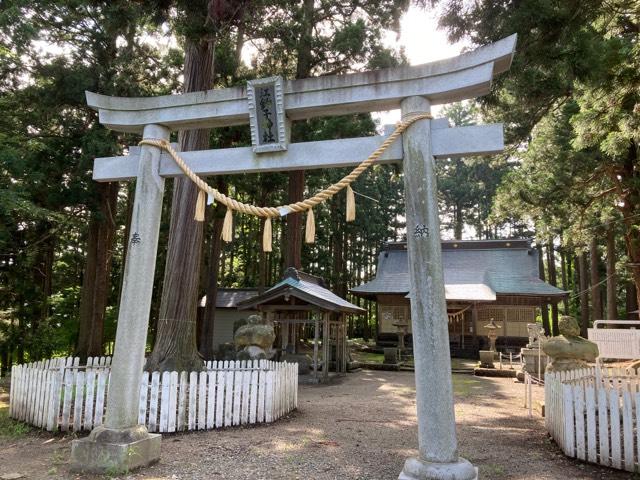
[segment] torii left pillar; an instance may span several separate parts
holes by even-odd
[[[100,473],[125,472],[157,462],[160,458],[161,435],[149,433],[144,425],[138,425],[138,395],[144,364],[144,357],[150,311],[164,189],[164,179],[159,173],[161,151],[156,147],[146,145],[142,147],[137,179],[122,293],[107,401],[105,424],[94,428],[87,438],[72,441],[71,469],[76,471]],[[144,129],[143,138],[168,140],[170,131],[166,127],[158,125],[147,125]]]

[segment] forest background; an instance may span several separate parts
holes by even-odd
[[[635,0],[555,2],[546,0],[464,2],[460,0],[422,1],[227,0],[49,1],[4,0],[0,5],[0,367],[3,374],[12,363],[72,353],[85,357],[110,352],[114,336],[135,184],[95,183],[91,178],[92,158],[121,154],[141,139],[105,129],[85,103],[84,90],[119,96],[149,96],[243,85],[247,80],[277,74],[289,79],[406,65],[403,49],[390,48],[382,39],[399,28],[399,20],[409,7],[438,8],[440,25],[454,42],[463,39],[474,47],[518,32],[518,49],[510,72],[498,78],[489,97],[443,108],[453,125],[504,121],[508,149],[499,156],[438,160],[438,184],[443,238],[470,239],[533,238],[540,255],[541,278],[570,292],[566,301],[540,314],[545,328],[553,334],[558,314],[576,315],[584,328],[598,318],[636,318],[640,277],[640,4]],[[164,369],[191,369],[213,356],[212,333],[216,310],[209,300],[198,322],[195,311],[200,298],[215,299],[217,288],[273,286],[288,265],[324,277],[335,292],[366,308],[370,314],[349,320],[349,337],[371,338],[376,332],[375,305],[349,295],[349,289],[373,277],[378,253],[384,242],[404,238],[403,180],[399,166],[376,166],[356,182],[357,221],[346,224],[344,198],[338,197],[316,211],[317,233],[315,244],[302,243],[303,224],[297,214],[274,224],[274,252],[260,252],[261,221],[237,214],[232,243],[220,242],[223,210],[210,206],[204,224],[192,221],[196,191],[186,180],[167,181],[149,333],[149,367]],[[244,201],[262,205],[293,202],[339,179],[346,172],[335,170],[212,177],[208,182]],[[382,127],[369,114],[294,122],[292,142],[372,135]],[[251,144],[247,126],[183,132],[175,138],[184,150],[243,146]],[[250,63],[242,60],[248,45],[252,52]]]

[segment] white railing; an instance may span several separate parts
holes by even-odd
[[[640,327],[640,321],[636,320],[598,320],[594,322],[593,328],[588,328],[588,339],[598,345],[599,353],[599,359],[640,359],[640,330],[636,330],[635,327]],[[624,325],[632,328],[598,328],[607,325]]]
[[[499,352],[499,369],[502,370],[503,368],[503,363],[508,363],[510,369],[514,369],[514,366],[522,366],[522,358],[521,354],[514,354],[512,353],[504,354],[501,352]]]
[[[281,363],[262,360],[253,361],[207,362],[207,370],[199,372],[144,372],[139,393],[139,424],[145,424],[150,432],[168,432],[209,429],[237,425],[274,421],[297,407],[298,363]],[[103,423],[110,375],[110,358],[90,359],[85,366],[79,366],[79,359],[70,357],[16,366],[12,367],[9,414],[13,418],[50,431],[89,430]]]
[[[640,467],[640,377],[636,369],[590,367],[566,372],[545,373],[545,422],[547,430],[567,456],[606,466],[635,472]]]
[[[525,395],[524,402],[524,407],[528,409],[528,417],[531,418],[532,417],[533,403],[532,397],[533,385],[542,386],[544,387],[545,384],[544,379],[544,375],[538,375],[529,373],[529,372],[523,370],[524,376]]]

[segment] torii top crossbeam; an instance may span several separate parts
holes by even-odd
[[[509,69],[516,44],[516,34],[494,43],[456,57],[420,65],[341,75],[325,76],[284,82],[283,90],[285,110],[289,119],[296,120],[319,116],[337,115],[399,109],[401,100],[410,96],[425,96],[434,104],[449,103],[488,94],[493,76]],[[174,130],[237,125],[249,123],[246,87],[235,87],[178,95],[132,98],[112,97],[86,92],[88,106],[98,110],[100,123],[116,131],[141,133],[146,124],[159,124]]]

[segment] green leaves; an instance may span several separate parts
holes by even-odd
[[[507,140],[511,145],[513,171],[507,175],[499,188],[493,210],[493,219],[497,222],[509,220],[522,227],[534,226],[546,241],[549,235],[563,234],[568,243],[576,247],[586,244],[594,231],[589,228],[615,216],[615,209],[626,219],[628,246],[632,246],[640,239],[632,227],[640,200],[639,164],[640,113],[640,52],[637,40],[640,20],[636,2],[626,0],[566,2],[546,0],[528,0],[521,2],[478,2],[471,4],[452,0],[439,2],[446,12],[440,22],[449,32],[451,39],[470,38],[474,44],[485,44],[514,32],[518,32],[518,47],[510,71],[498,79],[492,95],[482,100],[483,114],[488,118],[505,122]],[[640,258],[640,249],[629,248],[628,253],[631,258]]]

